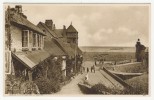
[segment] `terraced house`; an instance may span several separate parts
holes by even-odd
[[[63,67],[63,75],[68,76],[72,73],[77,73],[81,71],[82,56],[82,52],[78,46],[78,32],[71,23],[69,27],[67,29],[65,25],[63,25],[63,29],[56,29],[56,27],[52,20],[53,19],[48,19],[50,20],[45,20],[44,24],[43,22],[39,22],[37,26],[44,31],[47,36],[45,38],[45,44],[44,48],[46,49],[49,48],[49,45],[46,44],[49,44],[53,39],[58,45],[66,54],[67,59],[66,62],[66,67]]]
[[[26,16],[22,13],[22,6],[17,6],[14,8],[8,8],[6,12],[6,18],[5,16],[6,21],[5,26],[6,26],[5,30],[6,36],[6,48],[9,52],[11,56],[9,59],[11,64],[10,63],[11,67],[8,67],[7,67],[9,71],[9,68],[11,69],[10,70],[8,74],[10,74],[14,73],[17,77],[23,76],[27,77],[30,80],[32,80],[32,72],[31,70],[41,61],[47,58],[49,55],[43,50],[44,46],[44,37],[45,35],[43,31],[29,21],[28,21]],[[45,56],[40,56],[42,55],[44,55]],[[38,54],[39,56],[37,56]],[[11,58],[12,56],[12,60]],[[8,63],[7,61],[6,63]]]
[[[22,6],[18,5],[13,8],[8,7],[6,11],[5,12],[5,63],[6,89],[8,83],[8,87],[9,87],[11,83],[8,79],[12,77],[13,75],[14,79],[13,77],[14,81],[16,79],[24,81],[33,81],[41,76],[47,78],[48,69],[51,69],[48,67],[50,67],[48,62],[56,61],[61,58],[60,63],[60,71],[62,71],[66,69],[66,53],[56,44],[55,40],[50,39],[50,43],[43,40],[51,37],[47,36],[46,37],[46,32],[44,32],[38,27],[32,23],[27,19],[27,16],[22,13]],[[63,75],[66,76],[66,72],[63,72]],[[46,46],[46,48],[43,47]],[[54,65],[50,65],[52,66],[54,66]]]
[[[78,33],[72,24],[66,29],[65,25],[62,29],[56,29],[55,25],[53,24],[52,20],[48,20],[47,19],[45,23],[40,22],[37,26],[30,22],[27,18],[27,16],[22,13],[22,6],[16,4],[15,8],[12,8],[8,7],[5,12],[5,77],[6,87],[5,93],[9,93],[10,89],[13,89],[10,91],[14,91],[13,87],[15,84],[19,88],[14,90],[20,90],[17,92],[12,92],[12,94],[15,94],[21,92],[21,87],[26,87],[23,84],[36,81],[40,79],[40,78],[48,80],[50,80],[53,86],[53,88],[60,83],[58,82],[64,82],[66,78],[71,77],[72,73],[76,73],[80,72],[81,68],[82,60],[82,51],[79,49],[78,44]],[[39,87],[38,87],[41,91],[42,85],[41,87],[41,82],[38,82]],[[56,91],[58,90],[54,90],[52,91]]]

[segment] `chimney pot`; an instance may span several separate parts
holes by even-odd
[[[16,5],[15,8],[17,12],[18,13],[22,13],[22,6],[20,5]]]
[[[63,25],[63,29],[66,29],[66,27],[67,26]]]
[[[52,30],[55,30],[56,28],[55,24],[53,24]]]
[[[46,20],[45,23],[46,26],[52,30],[53,25],[53,21],[51,20]]]

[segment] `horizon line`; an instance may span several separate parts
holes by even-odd
[[[78,46],[81,47],[136,47],[134,46]],[[144,47],[148,47],[150,46],[146,46]]]

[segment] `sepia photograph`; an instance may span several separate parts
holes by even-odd
[[[63,96],[79,96],[94,95],[101,96],[105,95],[109,96],[116,95],[138,95],[142,96],[144,95],[148,96],[150,90],[149,86],[150,84],[149,80],[150,66],[149,62],[150,58],[150,38],[151,34],[150,27],[151,22],[150,15],[151,12],[150,3],[130,4],[91,4],[82,3],[80,4],[57,4],[17,3],[3,3],[4,21],[4,35],[4,66],[3,71],[4,77],[3,81],[4,85],[3,94],[7,96],[23,96],[28,95],[32,96],[34,95]]]

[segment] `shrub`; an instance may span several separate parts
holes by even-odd
[[[40,94],[38,87],[34,82],[28,81],[24,81],[26,82],[21,83],[20,88],[20,93],[23,94]]]
[[[51,85],[50,87],[50,81],[46,79],[42,78],[38,79],[34,82],[37,84],[37,85],[40,91],[40,94],[47,94],[51,93],[51,88],[50,90]]]
[[[53,81],[51,81],[48,79],[42,78],[40,78],[35,81],[35,82],[37,85],[39,89],[41,95],[42,94],[49,94],[53,92],[56,92],[60,90],[60,86]]]
[[[36,83],[37,84],[41,94],[48,94],[52,92],[56,92],[60,90],[60,80],[62,75],[61,70],[61,59],[56,60],[58,61],[53,60],[53,56],[49,57],[46,61],[40,63],[37,68],[33,75]]]
[[[92,86],[91,90],[92,94],[124,94],[124,91],[114,88],[111,88],[107,87],[104,85],[100,83],[97,84],[93,86]]]
[[[109,92],[108,91],[107,87],[100,83],[97,84],[93,86],[92,85],[91,92],[94,94],[102,94],[102,90],[103,91]]]

